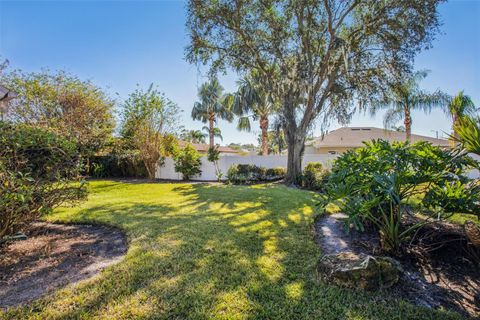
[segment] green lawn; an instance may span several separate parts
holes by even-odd
[[[52,221],[105,223],[118,226],[127,232],[130,246],[124,261],[111,267],[92,279],[81,282],[78,286],[59,290],[53,295],[22,308],[14,309],[5,314],[0,313],[1,319],[46,319],[73,318],[130,319],[134,318],[175,319],[442,319],[457,319],[454,314],[418,308],[405,302],[387,300],[380,294],[366,294],[323,284],[315,276],[315,265],[321,254],[313,239],[312,224],[315,213],[315,194],[276,185],[259,185],[250,187],[196,184],[124,183],[109,181],[95,181],[90,183],[91,193],[87,202],[78,207],[59,209],[47,219]]]

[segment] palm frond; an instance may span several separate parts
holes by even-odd
[[[251,130],[251,125],[249,117],[240,117],[238,121],[237,128],[238,130],[250,132]]]

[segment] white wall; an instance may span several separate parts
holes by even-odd
[[[219,167],[221,171],[224,174],[223,179],[225,179],[228,168],[234,164],[252,164],[263,167],[270,168],[287,166],[287,155],[276,155],[260,156],[256,155],[242,156],[228,156],[221,156],[218,162]],[[174,162],[172,158],[166,158],[163,167],[157,166],[156,179],[182,180],[182,174],[175,172],[174,166]],[[193,179],[203,181],[213,181],[217,180],[213,163],[209,162],[205,156],[201,158],[202,163],[201,167],[202,173],[198,176],[191,178]],[[302,168],[310,162],[322,162],[326,167],[330,167],[332,162],[338,155],[320,154],[309,154],[304,156],[302,164]]]

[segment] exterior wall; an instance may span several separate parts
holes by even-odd
[[[224,175],[223,179],[226,179],[226,174],[230,166],[234,164],[252,164],[268,168],[281,167],[287,167],[287,155],[278,155],[260,156],[256,155],[242,156],[224,156],[222,155],[218,162],[219,168]],[[173,158],[166,158],[163,166],[157,166],[156,179],[182,180],[182,174],[175,172]],[[199,176],[193,177],[194,180],[207,181],[213,181],[217,180],[213,163],[209,162],[205,156],[201,158],[202,163],[201,168],[202,172]],[[332,162],[338,155],[330,155],[326,154],[322,155],[316,155],[306,154],[303,159],[302,166],[303,167],[310,162],[322,162],[326,167],[330,167]]]
[[[335,154],[341,154],[353,148],[339,147],[325,147],[317,148],[313,146],[306,146],[305,149],[305,154],[330,154],[330,151],[333,151],[337,153]]]

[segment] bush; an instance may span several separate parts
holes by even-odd
[[[255,165],[249,164],[238,164],[230,166],[227,172],[227,178],[230,183],[237,184],[250,184],[254,183],[270,181],[274,181],[283,179],[286,173],[286,169],[281,167],[273,168],[268,169],[264,167],[259,167]]]
[[[0,239],[15,232],[23,225],[32,221],[49,212],[54,208],[65,203],[79,201],[86,196],[85,186],[80,178],[81,167],[76,143],[61,137],[45,129],[36,128],[25,125],[16,125],[4,122],[0,122],[0,177]]]
[[[317,191],[322,190],[328,176],[329,172],[328,170],[324,169],[322,163],[318,162],[310,162],[305,166],[301,180],[302,187],[311,190],[315,190]]]
[[[365,147],[349,151],[337,158],[334,164],[326,186],[326,202],[334,201],[348,216],[347,223],[352,224],[358,229],[363,230],[365,223],[371,224],[379,231],[383,249],[397,253],[403,241],[409,239],[417,229],[429,220],[424,220],[413,226],[404,226],[404,215],[411,212],[404,202],[412,197],[422,197],[419,207],[423,214],[438,218],[445,217],[459,210],[478,211],[478,197],[473,196],[475,190],[471,189],[475,185],[464,174],[465,170],[471,166],[472,162],[470,158],[463,156],[456,151],[445,151],[424,142],[411,145],[407,143],[395,143],[391,144],[386,141],[379,140],[364,144]]]
[[[200,170],[201,164],[200,155],[196,149],[192,145],[188,144],[175,156],[175,171],[183,174],[183,180],[188,180],[192,177],[196,175],[201,173],[201,168]]]

